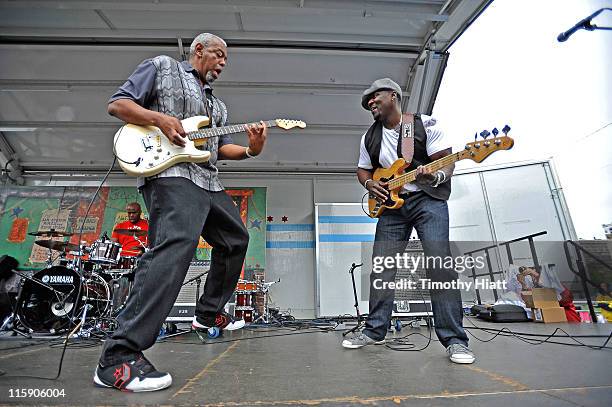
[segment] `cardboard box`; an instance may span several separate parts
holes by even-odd
[[[526,308],[535,308],[533,301],[533,295],[532,291],[521,291],[521,296],[524,301],[526,305]]]
[[[557,297],[556,290],[552,288],[535,288],[531,291],[522,291],[521,294],[522,297],[525,302],[527,308],[555,308],[559,307],[559,303]]]
[[[565,309],[561,307],[552,307],[548,308],[532,308],[534,322],[549,323],[567,322],[565,311]]]

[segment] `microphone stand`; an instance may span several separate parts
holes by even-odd
[[[358,264],[352,263],[349,272],[351,275],[352,283],[354,298],[355,303],[353,304],[356,309],[357,319],[357,325],[349,330],[342,333],[343,337],[350,333],[354,332],[361,328],[362,324],[361,315],[359,309],[359,302],[357,297],[355,280],[354,275],[354,269],[361,267],[364,263]]]

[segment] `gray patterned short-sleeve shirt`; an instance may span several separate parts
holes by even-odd
[[[203,87],[197,77],[198,73],[187,61],[179,62],[167,56],[159,56],[142,62],[128,79],[110,99],[109,103],[119,99],[130,99],[148,109],[162,112],[182,120],[197,115],[204,115],[211,118],[211,127],[218,127],[227,125],[228,112],[224,102],[212,94],[212,87],[206,83]],[[202,148],[211,152],[211,159],[205,164],[185,163],[177,164],[154,176],[145,178],[139,177],[136,184],[139,188],[144,185],[147,179],[163,177],[181,177],[189,179],[201,188],[211,191],[222,191],[223,187],[218,177],[218,170],[215,165],[218,157],[218,148],[226,144],[234,144],[229,135],[209,138]]]

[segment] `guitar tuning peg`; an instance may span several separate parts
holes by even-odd
[[[495,127],[492,131],[492,133],[494,136],[495,137],[499,134],[499,130],[496,128]]]
[[[474,140],[477,141],[478,135],[478,134],[476,131]]]
[[[490,134],[490,132],[486,130],[483,130],[480,134],[480,136],[484,139],[486,139]]]
[[[511,127],[510,126],[506,124],[502,130],[503,133],[507,135],[507,134],[511,129]]]

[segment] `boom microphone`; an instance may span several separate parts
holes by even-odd
[[[557,38],[558,42],[564,42],[573,34],[580,29],[584,29],[590,31],[594,31],[597,27],[591,24],[591,20],[599,14],[604,10],[608,9],[610,8],[602,8],[591,15],[578,22],[578,23],[568,30],[559,34]]]

